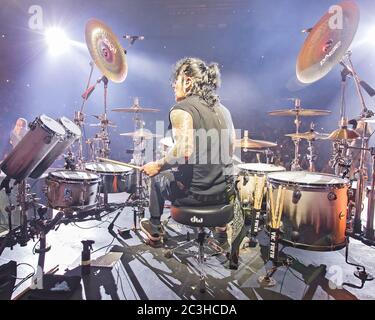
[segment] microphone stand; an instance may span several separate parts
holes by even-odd
[[[363,194],[366,187],[367,176],[366,173],[366,150],[368,150],[368,139],[366,136],[368,129],[368,124],[366,121],[361,135],[361,142],[360,161],[358,171],[357,190],[355,200],[355,211],[353,225],[352,236],[356,237],[361,237],[362,232],[361,227],[361,214],[363,199]],[[346,56],[350,66],[350,69],[342,60],[341,64],[345,66],[348,71],[353,77],[357,93],[360,101],[361,107],[361,118],[368,118],[374,115],[374,113],[366,107],[366,104],[362,92],[359,78],[355,70],[352,62],[350,57],[352,52],[348,52]]]

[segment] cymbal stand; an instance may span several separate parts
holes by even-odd
[[[74,121],[79,127],[80,128],[82,133],[84,133],[84,115],[83,111],[87,101],[89,97],[93,90],[92,88],[91,92],[89,89],[93,72],[94,68],[94,64],[91,60],[90,63],[90,71],[88,80],[85,91],[81,98],[83,98],[80,110],[75,112]],[[83,167],[84,158],[83,151],[83,138],[84,134],[81,134],[81,135],[78,142],[78,147],[77,166],[82,169]]]
[[[366,121],[362,132],[361,139],[362,143],[361,146],[360,161],[358,171],[357,190],[355,200],[355,212],[353,224],[353,235],[360,235],[362,231],[361,230],[361,214],[362,208],[363,196],[366,186],[366,179],[367,175],[366,171],[366,149],[368,149],[368,138],[366,137],[366,133],[368,130],[368,124]],[[360,102],[361,106],[361,111],[360,118],[368,118],[374,115],[374,113],[366,107],[366,104],[362,92],[360,82],[361,82],[354,68],[353,64],[351,60],[351,52],[346,53],[346,57],[349,63],[349,68],[342,60],[341,64],[344,65],[348,73],[352,75]]]
[[[300,158],[299,147],[300,139],[298,138],[293,138],[293,140],[295,148],[295,153],[294,158],[291,164],[291,171],[298,171],[302,170],[300,163]],[[296,127],[296,134],[299,134],[299,130],[301,123],[300,119],[299,112],[301,101],[300,99],[296,98],[295,100],[294,98],[295,104],[295,109],[297,110],[296,114],[296,118],[294,121],[294,123]]]
[[[307,155],[307,159],[309,163],[309,167],[308,171],[311,172],[315,172],[315,164],[316,156],[314,147],[314,143],[315,139],[310,139],[312,140],[308,140],[308,148],[307,148],[309,153]],[[310,132],[314,133],[314,124],[313,121],[310,125]]]
[[[97,156],[104,158],[108,158],[110,151],[109,144],[110,146],[110,141],[108,131],[108,127],[109,121],[107,115],[107,102],[108,82],[108,78],[104,76],[99,80],[98,81],[102,81],[104,85],[104,112],[100,117],[101,124],[101,128],[100,132],[98,136],[101,140],[100,139],[101,144]]]

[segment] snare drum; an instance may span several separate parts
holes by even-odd
[[[46,195],[49,207],[56,209],[89,210],[95,208],[98,201],[98,194],[99,184],[101,180],[99,176],[93,173],[82,171],[58,170],[50,173],[46,179],[47,189]]]
[[[285,194],[282,217],[281,219],[280,236],[281,241],[287,244],[302,249],[318,251],[329,251],[341,249],[345,246],[345,237],[348,197],[349,180],[343,179],[334,175],[301,171],[295,172],[281,172],[269,174],[267,179],[269,184],[274,190],[273,195],[274,203],[276,203],[277,191],[279,186],[285,187]]]
[[[66,133],[63,139],[59,140],[58,142],[49,152],[39,164],[33,171],[30,175],[31,178],[39,178],[53,163],[65,150],[67,148],[71,146],[75,141],[81,137],[81,131],[79,127],[73,122],[65,117],[63,117],[58,120],[60,124],[64,127]]]
[[[35,169],[44,158],[56,145],[63,138],[66,133],[64,128],[59,123],[45,115],[42,115],[29,124],[30,129],[24,137],[10,153],[2,163],[0,168],[7,176],[16,180],[20,181],[28,177],[31,172]]]
[[[101,192],[104,192],[104,187],[107,193],[114,193],[127,192],[127,181],[126,181],[129,177],[128,173],[132,171],[131,168],[119,165],[106,163],[88,163],[84,166],[87,171],[94,172],[98,174],[102,177],[102,182]]]
[[[286,167],[278,166],[272,164],[258,163],[246,163],[237,165],[238,171],[237,187],[239,191],[240,200],[242,204],[253,204],[253,197],[255,189],[255,176],[263,177],[270,173],[275,172],[286,171]]]

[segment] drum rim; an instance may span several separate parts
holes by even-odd
[[[294,186],[298,185],[298,186],[310,188],[317,187],[326,187],[333,186],[338,187],[336,186],[345,187],[345,186],[349,187],[350,183],[350,179],[344,179],[332,174],[314,172],[304,171],[285,171],[288,172],[297,172],[314,173],[325,176],[334,177],[343,180],[342,182],[330,183],[311,183],[292,181],[286,181],[276,178],[272,178],[272,174],[268,175],[267,180],[268,183],[281,184],[287,185],[290,186]],[[274,174],[277,174],[281,172],[279,172],[274,172]]]
[[[64,116],[63,116],[59,119],[58,123],[59,121],[63,127],[64,127],[67,132],[73,135],[78,138],[82,136],[82,133],[79,127],[72,121],[68,118]],[[67,123],[75,125],[74,126],[72,131],[71,128],[66,127],[63,121],[63,120],[69,122]]]
[[[36,121],[40,124],[42,128],[46,129],[47,132],[52,133],[59,136],[63,136],[66,135],[66,131],[64,127],[57,121],[50,117],[45,114],[43,114],[36,118]],[[57,124],[57,127],[61,127],[58,129],[62,129],[62,131],[61,132],[57,132],[48,126],[46,124],[43,120],[42,117],[44,118],[48,118]]]
[[[93,182],[100,182],[101,180],[100,176],[94,173],[89,172],[89,174],[96,176],[94,179],[94,177],[85,179],[83,178],[80,179],[74,178],[60,177],[52,174],[59,172],[80,172],[85,173],[87,174],[88,172],[81,170],[71,171],[61,169],[63,170],[59,170],[53,171],[48,173],[48,177],[45,179],[57,179],[66,181],[77,182],[82,182],[86,181]]]
[[[268,165],[277,167],[281,169],[282,168],[283,170],[276,171],[272,171],[258,170],[248,169],[241,167],[241,165],[252,164],[260,164],[258,163],[241,163],[243,164],[239,164],[236,166],[240,169],[240,173],[241,171],[245,171],[253,173],[263,173],[268,174],[272,173],[281,172],[287,171],[285,167],[281,166],[277,166],[273,164],[259,163],[263,165]]]

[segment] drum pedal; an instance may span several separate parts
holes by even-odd
[[[117,230],[117,232],[120,236],[126,240],[131,238],[131,237],[130,233],[131,229],[125,228],[121,228]]]

